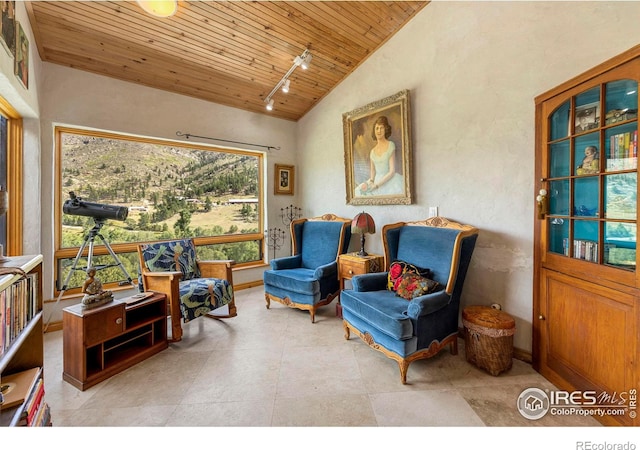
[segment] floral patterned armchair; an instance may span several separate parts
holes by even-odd
[[[217,319],[235,317],[237,313],[234,298],[232,273],[231,268],[235,262],[231,260],[199,261],[196,256],[195,246],[191,238],[166,242],[144,243],[138,245],[142,279],[145,291],[157,291],[166,294],[168,299],[172,330],[172,341],[179,341],[182,337],[181,321],[188,322],[198,317],[204,316]],[[226,306],[226,314],[215,314],[211,312]]]

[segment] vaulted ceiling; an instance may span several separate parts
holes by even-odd
[[[175,16],[163,19],[146,14],[135,1],[41,1],[25,2],[38,53],[43,61],[62,65],[246,110],[295,121],[300,118],[430,2],[418,1],[180,1]],[[313,57],[308,71],[297,67],[289,77],[291,85],[289,93],[274,92],[274,110],[266,111],[265,99],[306,48]]]

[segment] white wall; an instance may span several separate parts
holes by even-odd
[[[314,214],[331,212],[351,218],[364,207],[346,205],[344,176],[343,155],[342,114],[405,89],[411,90],[415,204],[408,206],[367,206],[363,208],[375,218],[378,233],[367,238],[367,251],[382,253],[380,230],[385,223],[426,219],[429,206],[438,206],[440,215],[479,227],[480,235],[463,294],[463,305],[500,303],[516,320],[515,347],[531,351],[534,198],[534,97],[596,65],[640,43],[640,2],[432,2],[299,122],[298,134],[300,153],[298,163],[304,172],[300,188],[301,202]]]
[[[266,227],[283,226],[277,214],[287,205],[303,206],[306,217],[331,212],[350,218],[364,208],[345,205],[342,114],[405,89],[411,89],[415,205],[404,206],[367,206],[379,226],[401,220],[417,220],[427,217],[428,206],[439,206],[441,215],[479,227],[481,232],[463,297],[463,304],[499,303],[517,319],[516,347],[531,350],[532,270],[532,234],[534,215],[534,97],[640,42],[640,2],[435,2],[430,3],[404,28],[296,124],[40,62],[23,5],[17,1],[17,18],[24,24],[31,43],[30,65],[33,71],[28,92],[23,89],[13,75],[13,60],[0,48],[0,92],[25,118],[25,253],[43,252],[46,262],[53,261],[53,151],[52,130],[53,122],[173,139],[176,131],[283,147],[267,155],[268,182],[266,191],[269,210]],[[273,163],[296,164],[296,196],[272,196]],[[261,280],[261,269],[237,274],[237,282]],[[380,233],[366,239],[368,251],[381,252]],[[45,263],[45,295],[51,295],[52,266]]]
[[[24,139],[23,144],[24,165],[23,190],[23,254],[36,254],[40,253],[40,146],[39,99],[39,87],[41,76],[41,63],[23,2],[16,2],[16,20],[21,24],[30,44],[29,51],[29,87],[25,89],[14,74],[14,58],[4,48],[0,48],[0,95],[11,104],[23,118]]]
[[[41,106],[43,186],[47,186],[42,191],[42,251],[45,261],[53,261],[54,241],[54,150],[53,131],[56,124],[71,125],[185,142],[185,138],[176,136],[176,131],[197,135],[277,147],[282,149],[266,152],[265,162],[268,181],[273,179],[274,163],[295,164],[296,148],[296,123],[248,112],[105,77],[79,71],[44,62],[43,96]],[[283,227],[278,215],[281,208],[296,200],[291,196],[273,196],[273,186],[270,181],[265,189],[266,200],[269,211],[265,228],[278,226]],[[243,283],[262,279],[262,269],[238,271],[234,272],[234,283]],[[49,263],[45,268],[45,298],[52,298],[53,269]],[[45,317],[51,316],[53,321],[61,320],[60,306],[65,306],[62,301],[60,305],[45,305],[52,311],[47,311]],[[192,138],[188,140],[208,145],[220,143]],[[250,146],[235,146],[249,150],[261,150]]]

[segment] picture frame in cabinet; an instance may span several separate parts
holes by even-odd
[[[575,111],[575,134],[580,133],[597,128],[599,126],[600,108],[600,102],[593,102],[584,105],[576,106]]]

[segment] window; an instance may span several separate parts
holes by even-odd
[[[23,221],[22,214],[23,209],[22,202],[22,195],[23,171],[22,167],[23,155],[23,127],[22,120],[17,112],[10,104],[0,97],[0,185],[8,191],[8,198],[9,202],[7,212],[0,217],[0,242],[4,247],[4,255],[22,255],[23,232],[22,225]]]
[[[85,270],[89,262],[99,269],[98,276],[103,283],[127,283],[127,276],[136,280],[139,270],[136,243],[188,237],[194,238],[200,259],[234,259],[239,267],[263,261],[263,212],[262,189],[263,155],[257,152],[221,149],[190,143],[182,143],[110,133],[58,127],[56,131],[57,170],[56,221],[56,290],[77,291],[86,277]]]

